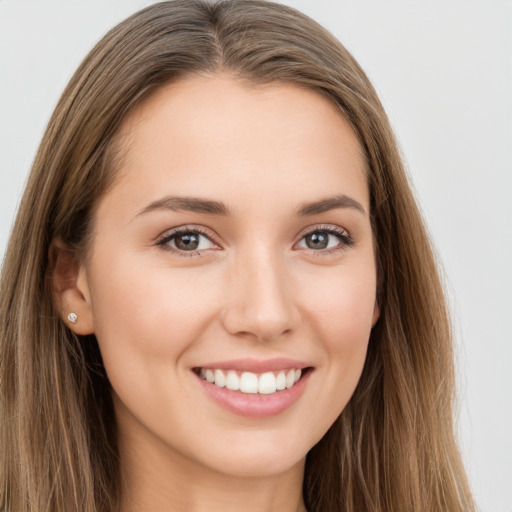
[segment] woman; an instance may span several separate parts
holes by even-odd
[[[16,221],[2,273],[1,324],[2,469],[1,508],[7,511],[257,510],[360,511],[464,511],[474,509],[452,430],[453,374],[450,329],[434,258],[383,109],[365,74],[339,42],[307,17],[289,8],[261,1],[225,2],[173,1],[152,5],[114,28],[89,54],[65,90],[45,133]]]

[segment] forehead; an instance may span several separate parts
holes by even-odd
[[[160,88],[140,105],[124,120],[119,133],[123,146],[123,160],[120,170],[120,184],[134,184],[138,196],[155,194],[158,187],[170,188],[161,193],[196,195],[202,191],[236,200],[244,193],[248,198],[258,195],[263,204],[269,188],[280,189],[282,199],[304,200],[301,195],[326,195],[331,188],[333,194],[352,192],[368,208],[368,194],[365,175],[366,167],[362,148],[351,127],[335,104],[316,91],[290,83],[273,83],[255,86],[244,83],[228,75],[188,77]]]

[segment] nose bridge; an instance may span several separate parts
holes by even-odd
[[[268,247],[261,247],[240,253],[233,263],[230,272],[227,307],[224,317],[225,328],[232,334],[250,334],[261,340],[270,340],[294,329],[298,320],[298,315],[293,298],[293,286],[290,275],[283,257],[278,252]]]

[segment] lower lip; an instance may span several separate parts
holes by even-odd
[[[205,392],[218,404],[222,407],[235,414],[248,417],[257,418],[263,418],[277,415],[283,412],[297,402],[303,393],[308,380],[313,369],[309,369],[301,378],[301,379],[290,388],[267,395],[263,394],[249,394],[218,387],[214,384],[207,381],[195,374]]]

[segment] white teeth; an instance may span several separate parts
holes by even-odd
[[[295,382],[295,372],[294,370],[290,370],[286,375],[286,386],[287,388],[291,388]]]
[[[241,374],[240,383],[240,391],[244,393],[258,393],[258,376],[251,372],[245,372]]]
[[[279,371],[277,375],[273,372],[267,372],[259,375],[252,372],[243,372],[240,377],[235,370],[229,370],[226,372],[220,369],[205,369],[201,368],[199,372],[200,377],[215,385],[220,388],[225,387],[230,390],[250,394],[270,394],[290,388],[299,380],[302,374],[301,369],[291,369],[287,371],[283,370]]]
[[[226,385],[226,379],[222,370],[218,369],[214,371],[215,379],[215,385],[222,388]]]
[[[276,389],[278,390],[282,390],[286,389],[286,376],[284,372],[285,371],[282,371],[278,373],[276,380]]]
[[[240,379],[235,371],[231,370],[227,372],[227,374],[225,382],[225,385],[227,389],[236,391],[240,389]]]
[[[261,375],[259,379],[258,388],[258,392],[262,394],[270,394],[275,392],[277,388],[276,387],[276,378],[272,372],[268,372]]]

